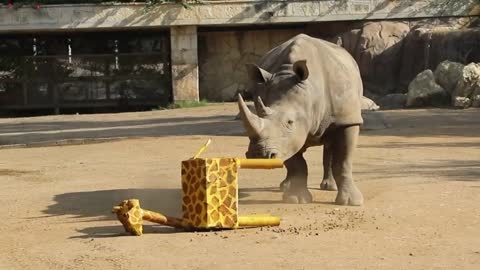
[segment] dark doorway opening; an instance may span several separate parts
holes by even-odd
[[[52,33],[1,35],[0,42],[0,111],[10,113],[70,113],[109,112],[139,110],[166,105],[172,101],[172,95],[170,53],[170,35],[168,30],[144,31],[136,31]]]

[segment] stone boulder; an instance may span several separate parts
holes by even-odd
[[[410,83],[408,89],[406,106],[409,107],[434,106],[441,106],[448,103],[448,94],[441,86],[436,83],[434,75],[431,69],[427,69],[417,75],[415,79]]]
[[[364,96],[363,96],[361,100],[361,110],[375,111],[379,109],[380,107],[372,100]]]
[[[480,108],[480,92],[477,94],[472,95],[472,102],[471,106],[476,108]]]
[[[460,77],[452,94],[452,105],[456,107],[461,107],[466,108],[472,105],[474,99],[475,101],[475,106],[477,106],[477,96],[480,95],[480,64],[475,63],[471,63],[463,68],[462,73]]]
[[[466,108],[470,107],[472,102],[471,101],[469,98],[465,97],[458,97],[458,96],[453,98],[453,106],[456,108]]]
[[[402,41],[409,32],[410,28],[408,24],[401,22],[382,21],[380,22],[370,22],[366,23],[361,27],[342,34],[336,43],[345,48],[355,59],[359,66],[360,71],[365,84],[368,89],[376,94],[383,95],[390,93],[395,90],[397,83],[398,72],[402,57]]]
[[[452,94],[458,82],[462,76],[463,72],[464,66],[463,64],[446,60],[440,63],[437,67],[434,73],[436,82],[445,89],[448,93]]]
[[[407,94],[404,94],[397,93],[393,94],[389,94],[378,99],[377,102],[382,109],[400,109],[405,107],[407,100]]]

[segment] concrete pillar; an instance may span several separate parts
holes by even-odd
[[[173,97],[174,101],[199,101],[199,86],[198,63],[197,36],[197,26],[175,26],[170,28],[171,32],[171,56],[172,78]]]

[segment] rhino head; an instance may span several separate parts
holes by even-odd
[[[254,92],[254,100],[257,116],[249,110],[241,95],[238,96],[239,112],[250,141],[246,158],[276,158],[287,160],[299,151],[303,147],[312,126],[312,102],[310,86],[308,79],[309,73],[305,59],[286,66],[274,75],[255,65],[247,65],[252,94]]]

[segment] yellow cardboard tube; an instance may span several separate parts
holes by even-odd
[[[239,216],[238,219],[238,226],[241,227],[251,227],[270,226],[279,226],[280,224],[280,219],[279,217],[271,216]]]
[[[237,159],[240,168],[253,169],[266,169],[283,168],[283,161],[279,159]]]

